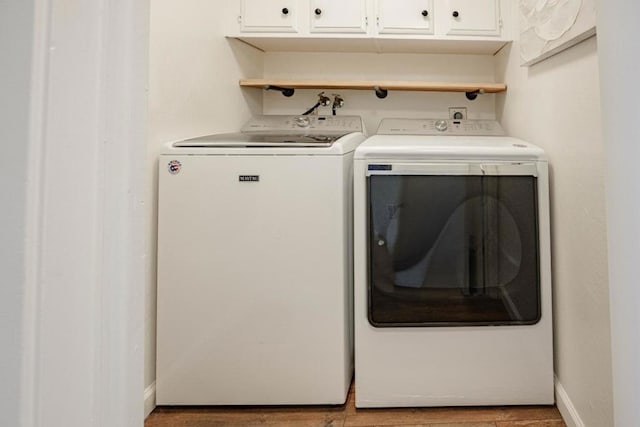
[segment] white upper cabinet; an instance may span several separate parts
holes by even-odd
[[[310,0],[310,33],[367,33],[367,4],[366,0]]]
[[[243,32],[297,32],[298,12],[297,8],[298,4],[296,0],[241,0],[240,30]]]
[[[442,13],[447,19],[441,21],[444,26],[444,34],[449,35],[480,36],[501,36],[500,4],[499,0],[445,0],[446,5],[444,10],[439,10],[438,13]]]
[[[513,0],[254,0],[235,0],[241,3],[239,32],[232,36],[265,51],[385,52],[493,54],[512,38],[512,16],[517,3]]]
[[[376,5],[376,18],[377,32],[380,34],[434,34],[434,29],[433,21],[434,13],[434,7],[433,0],[377,0]]]

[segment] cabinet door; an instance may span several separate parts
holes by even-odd
[[[447,35],[497,36],[500,36],[500,7],[499,0],[447,0],[448,7],[443,10],[438,10],[438,13],[448,14],[448,28]]]
[[[359,33],[367,33],[367,13],[366,0],[311,0],[310,4],[311,24],[311,32]]]
[[[433,34],[433,19],[434,13],[433,0],[377,0],[377,21],[378,33],[383,34]]]
[[[297,32],[297,8],[298,4],[296,0],[241,0],[241,32]]]

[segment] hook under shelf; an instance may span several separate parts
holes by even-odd
[[[469,91],[465,92],[465,95],[468,100],[475,100],[479,94],[484,94],[486,90],[482,89],[478,89],[474,91]]]
[[[273,85],[265,85],[264,88],[266,90],[274,90],[279,91],[286,97],[290,97],[294,95],[295,91],[295,89],[291,88],[287,88],[279,86]]]
[[[378,86],[374,86],[374,90],[377,97],[381,99],[383,99],[387,97],[388,95],[388,91],[387,89],[383,89]]]

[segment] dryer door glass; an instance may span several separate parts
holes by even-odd
[[[535,176],[403,175],[375,174],[368,177],[370,238],[369,243],[369,273],[368,296],[370,324],[378,327],[407,326],[521,325],[536,323],[540,317],[540,291],[536,183]]]

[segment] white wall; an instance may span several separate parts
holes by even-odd
[[[148,1],[113,0],[102,2],[37,0],[33,69],[30,74],[33,84],[29,99],[35,105],[31,112],[30,158],[29,167],[33,180],[28,197],[36,198],[27,213],[36,245],[28,271],[35,270],[25,318],[34,319],[33,331],[25,332],[25,346],[32,353],[26,359],[33,376],[33,406],[24,425],[43,426],[136,426],[142,424],[143,352],[140,344],[144,339],[142,285],[146,280],[141,265],[145,257],[142,231],[147,225],[141,215],[141,184],[144,177],[148,40]]]
[[[2,218],[0,260],[2,275],[0,290],[0,390],[0,424],[4,426],[87,426],[102,425],[135,426],[142,424],[141,402],[143,355],[140,343],[143,339],[141,283],[145,281],[137,266],[142,256],[139,182],[144,178],[141,163],[146,125],[147,3],[115,0],[104,2],[34,0],[0,2],[0,38],[2,79],[0,83],[0,134],[7,163],[2,169]]]
[[[29,125],[31,73],[34,20],[33,1],[20,0],[0,1],[0,68],[2,75],[0,83],[0,144],[3,148],[4,165],[0,170],[0,198],[3,202],[0,212],[0,271],[2,275],[0,282],[0,348],[2,352],[0,359],[0,426],[19,426],[23,352],[22,344],[25,269],[26,207]]]
[[[237,16],[239,12],[239,2],[228,2],[204,0],[177,1],[173,0],[153,0],[151,4],[149,118],[148,164],[149,171],[147,215],[150,219],[148,246],[152,255],[147,266],[150,278],[146,286],[146,302],[145,383],[148,390],[155,380],[155,326],[156,266],[155,262],[157,215],[157,157],[165,142],[206,134],[237,130],[253,114],[262,113],[262,94],[260,90],[239,88],[238,79],[242,77],[261,77],[263,68],[261,52],[235,40],[227,40],[224,36],[237,30]],[[151,408],[149,398],[147,411]]]
[[[615,425],[621,427],[640,425],[640,406],[638,402],[640,394],[640,335],[638,331],[640,323],[640,287],[638,283],[638,255],[640,251],[640,180],[637,173],[640,154],[640,111],[638,104],[640,89],[636,84],[640,70],[640,59],[638,55],[638,30],[637,19],[640,14],[640,3],[626,0],[599,1],[598,22],[603,122],[607,162],[606,174],[607,200],[607,220],[609,235],[609,269],[611,306],[612,344]]]
[[[529,68],[520,67],[518,42],[500,52],[496,59],[497,80],[508,84],[508,92],[497,97],[497,115],[508,133],[541,146],[548,155],[551,172],[552,256],[554,296],[555,352],[555,369],[557,377],[585,426],[611,426],[613,422],[609,313],[604,173],[605,162],[600,113],[598,56],[595,37]],[[563,407],[564,402],[558,403],[566,419],[570,416]]]
[[[493,57],[488,55],[397,54],[343,53],[289,53],[271,52],[264,55],[264,78],[309,78],[370,80],[403,80],[465,82],[494,82],[494,66]],[[372,91],[326,90],[326,94],[340,93],[346,102],[344,108],[338,110],[338,114],[353,114],[362,116],[369,133],[374,133],[381,118],[392,117],[448,118],[448,107],[467,107],[470,118],[482,118],[491,119],[495,117],[494,104],[495,94],[480,95],[475,101],[469,101],[463,93],[389,91],[387,98],[378,99]],[[318,90],[297,90],[293,97],[287,98],[275,91],[268,91],[264,97],[264,114],[300,114],[316,103]],[[328,106],[320,110],[320,114],[332,114]]]

